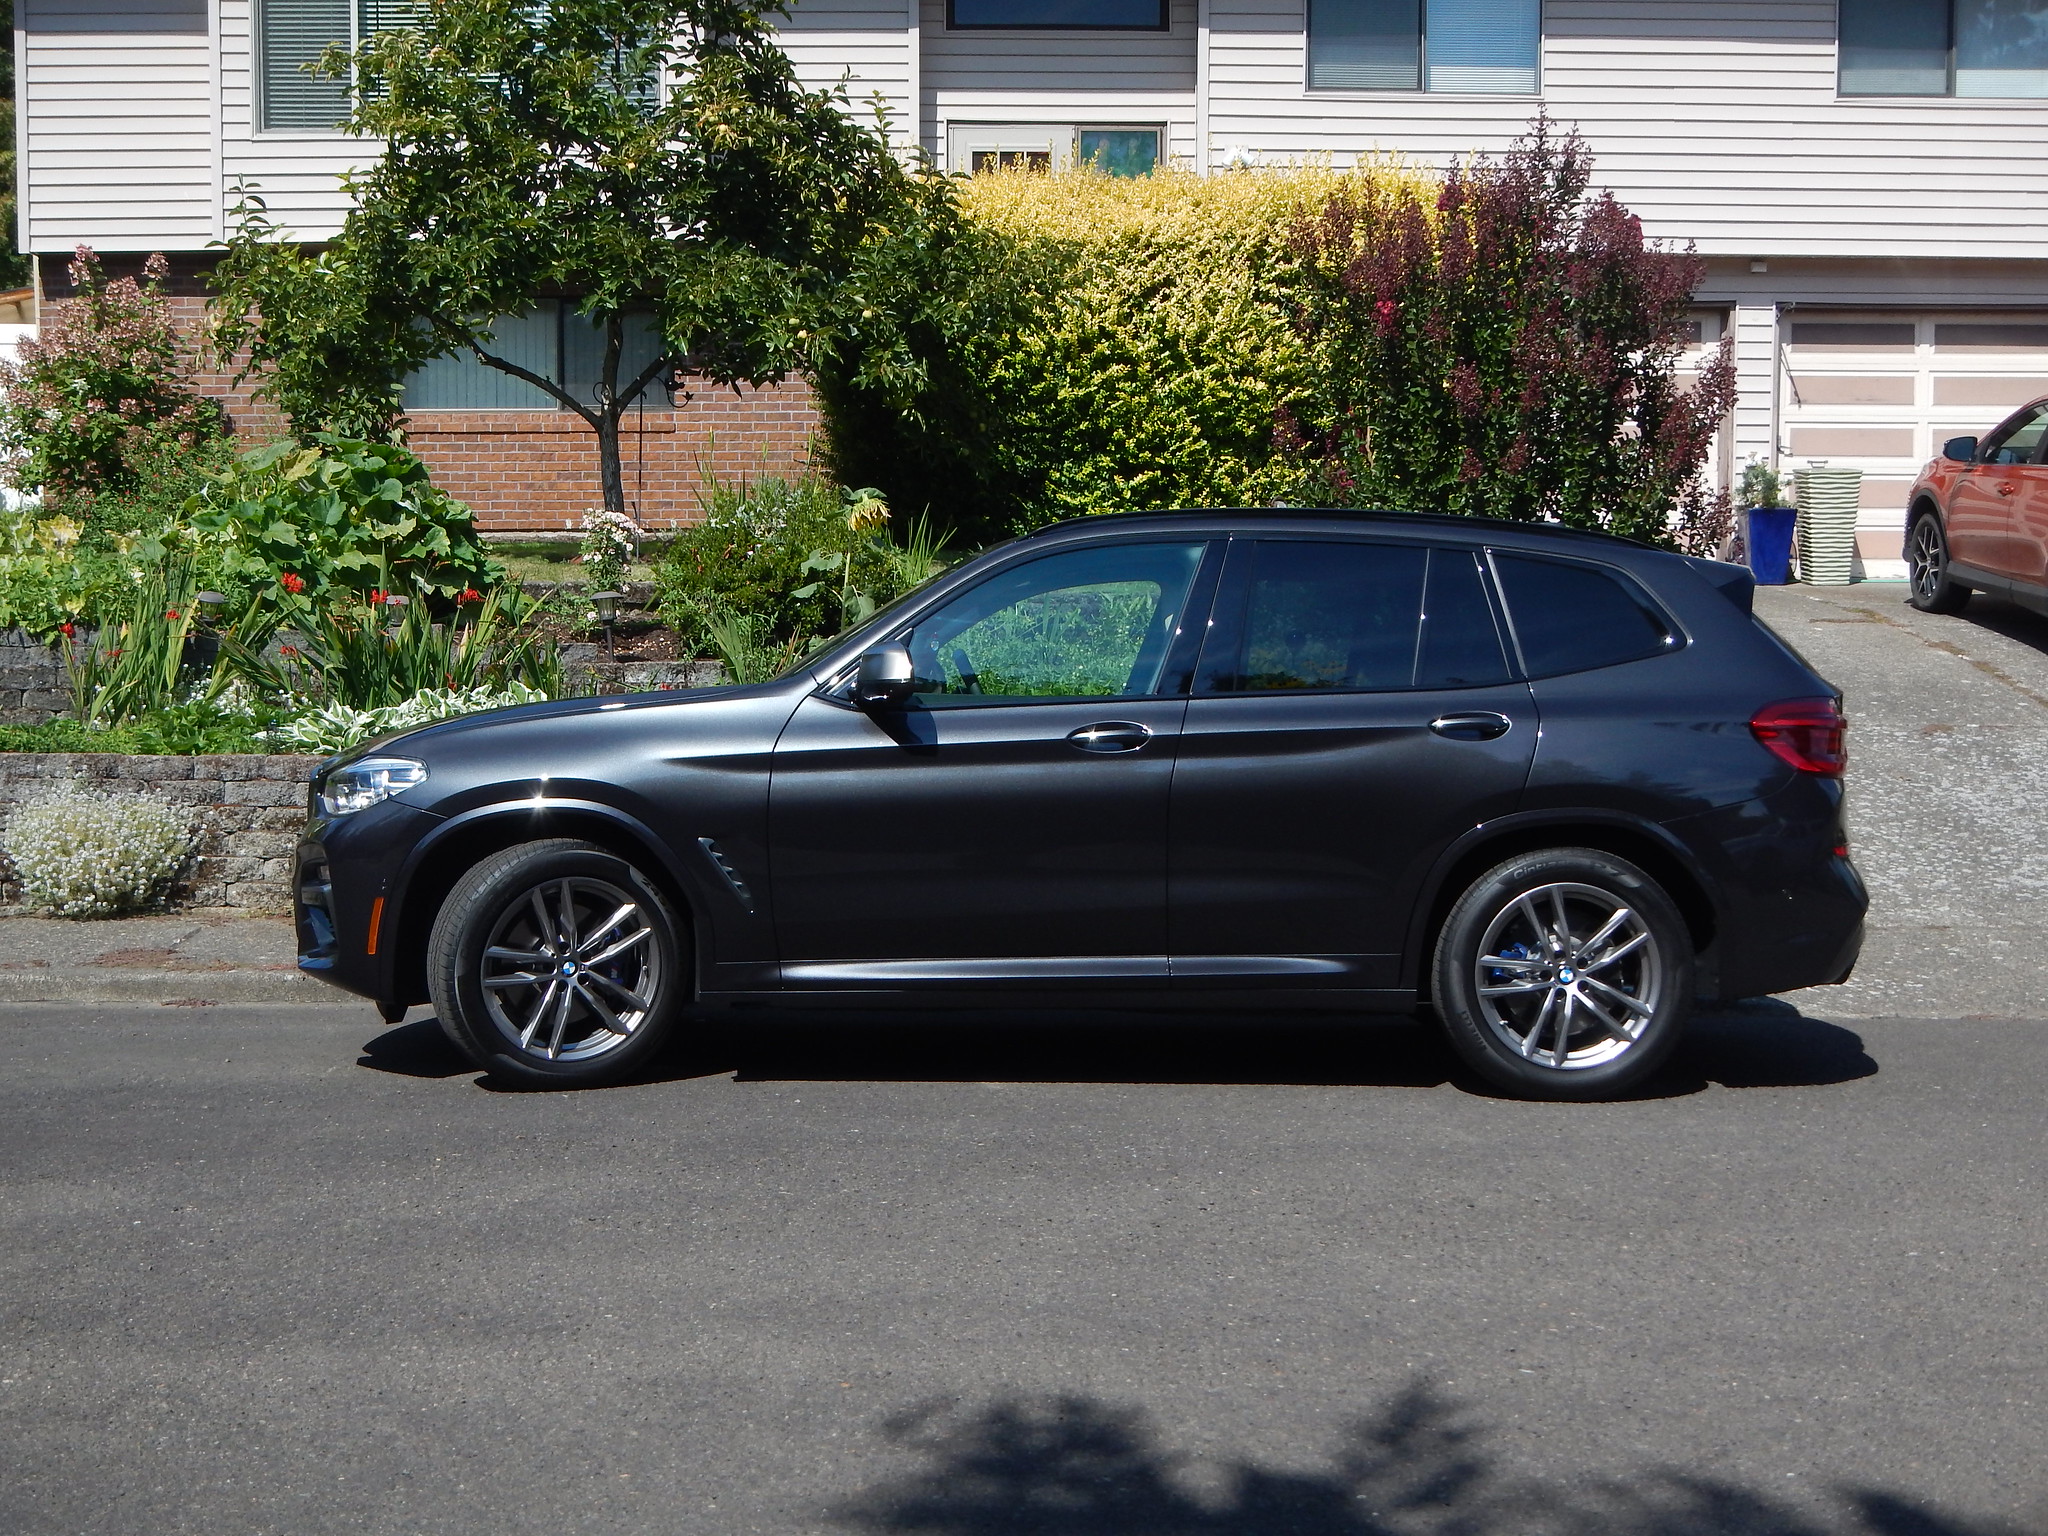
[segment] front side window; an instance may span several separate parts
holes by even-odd
[[[1980,455],[1980,462],[2001,465],[2030,465],[2042,462],[2043,439],[2048,439],[2048,407],[2036,407],[2002,428],[1988,439]]]
[[[1063,552],[1010,568],[973,588],[915,626],[905,640],[914,664],[916,702],[926,707],[950,707],[994,701],[1081,699],[1141,696],[1157,692],[1205,546],[1199,542],[1116,545]]]
[[[1628,582],[1594,567],[1533,556],[1497,552],[1494,562],[1528,676],[1543,677],[1590,670],[1662,654],[1677,648],[1678,640],[1668,622]]]
[[[948,27],[955,29],[1163,30],[1169,27],[1165,0],[948,0]]]
[[[1315,88],[1516,94],[1534,94],[1538,88],[1541,0],[1309,0],[1308,43],[1308,84]]]
[[[1839,89],[1842,95],[1889,95],[2024,98],[2048,97],[2048,0],[1839,0]]]
[[[1376,544],[1270,540],[1238,546],[1218,611],[1217,655],[1205,650],[1196,687],[1207,693],[1407,689],[1476,686],[1506,681],[1508,671],[1479,567],[1472,551]]]

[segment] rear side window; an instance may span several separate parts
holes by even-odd
[[[1564,561],[1497,552],[1493,558],[1527,671],[1532,678],[1589,670],[1661,654],[1676,648],[1677,640],[1669,624],[1630,583],[1597,568]]]
[[[1238,544],[1217,612],[1240,617],[1234,633],[1223,623],[1216,654],[1205,653],[1197,691],[1384,690],[1474,685],[1504,681],[1509,674],[1476,556],[1469,550],[1432,550],[1410,545],[1268,540]]]

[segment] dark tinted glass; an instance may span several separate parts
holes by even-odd
[[[1415,686],[1429,688],[1487,685],[1507,681],[1510,675],[1475,552],[1438,549],[1431,553],[1420,645],[1414,676]]]
[[[957,28],[1158,29],[1166,28],[1164,0],[950,0],[948,25]]]
[[[1839,0],[1839,89],[1842,94],[1913,95],[1946,95],[1949,89],[1950,0]]]
[[[913,661],[917,698],[928,708],[1027,698],[1101,698],[1150,694],[1157,686],[1204,548],[1203,544],[1143,543],[1071,550],[1012,567],[962,594],[916,625],[906,639]]]
[[[1591,669],[1660,654],[1672,648],[1672,637],[1664,619],[1652,611],[1629,585],[1609,574],[1585,565],[1497,552],[1495,564],[1529,675],[1546,676]]]
[[[1238,556],[1249,568],[1243,585],[1242,632],[1233,654],[1204,664],[1203,691],[1234,692],[1309,689],[1404,689],[1412,686],[1428,552],[1421,548],[1368,544],[1269,541],[1251,544]]]

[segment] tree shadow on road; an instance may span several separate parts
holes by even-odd
[[[1043,1011],[944,1012],[912,1017],[876,1010],[833,1012],[765,1009],[700,1017],[677,1048],[632,1081],[640,1085],[728,1074],[743,1081],[1062,1082],[1435,1088],[1445,1086],[1489,1097],[1497,1092],[1463,1067],[1431,1020],[1398,1017]],[[1878,1071],[1855,1033],[1767,1000],[1696,1020],[1670,1065],[1632,1098],[1664,1098],[1700,1092],[1712,1083],[1732,1087],[1816,1087],[1852,1081]],[[367,1042],[357,1065],[412,1078],[444,1078],[476,1073],[431,1018],[401,1024]]]
[[[877,1536],[1598,1536],[2019,1536],[2017,1527],[1958,1517],[1892,1490],[1837,1486],[1828,1509],[1796,1508],[1782,1498],[1726,1480],[1660,1467],[1629,1476],[1528,1479],[1505,1472],[1489,1450],[1487,1431],[1463,1406],[1416,1381],[1371,1416],[1345,1427],[1323,1465],[1307,1469],[1189,1456],[1161,1445],[1143,1412],[1078,1395],[1002,1399],[970,1411],[946,1401],[923,1404],[884,1422],[884,1441],[923,1460],[922,1468],[872,1488],[830,1512],[837,1524]]]

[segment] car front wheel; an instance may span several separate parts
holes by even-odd
[[[533,1087],[584,1087],[614,1081],[646,1062],[670,1037],[689,990],[681,925],[657,886],[629,862],[595,845],[566,838],[521,844],[488,857],[459,879],[435,918],[428,953],[428,986],[444,1031],[479,1066],[505,1080]]]
[[[1434,1003],[1452,1044],[1469,1065],[1493,1083],[1521,1096],[1550,1099],[1599,1099],[1624,1094],[1658,1068],[1676,1044],[1690,1011],[1694,974],[1693,945],[1684,920],[1665,891],[1636,865],[1596,849],[1566,848],[1526,854],[1504,862],[1480,877],[1454,905],[1438,938],[1433,969]]]
[[[1923,513],[1914,522],[1908,536],[1907,547],[1910,604],[1920,610],[1937,614],[1952,614],[1961,611],[1974,590],[1952,579],[1945,533],[1938,518],[1933,513]]]

